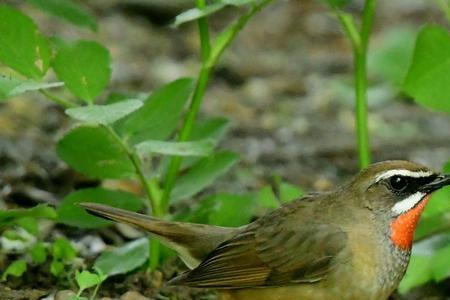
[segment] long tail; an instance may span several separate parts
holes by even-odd
[[[101,204],[84,202],[78,204],[92,214],[100,217],[127,224],[143,229],[149,232],[159,239],[162,243],[176,251],[180,257],[190,269],[195,268],[206,256],[220,244],[233,236],[238,232],[238,228],[231,228],[189,223],[173,222],[163,220]]]

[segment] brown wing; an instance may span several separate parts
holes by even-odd
[[[313,208],[310,204],[311,199],[307,198],[284,207],[262,218],[249,226],[233,238],[225,242],[208,255],[206,259],[196,268],[174,279],[171,283],[199,287],[222,288],[236,288],[286,285],[304,282],[317,282],[324,278],[329,271],[335,266],[333,258],[344,248],[347,239],[346,234],[338,228],[313,219],[311,212]],[[297,220],[299,210],[304,220]]]

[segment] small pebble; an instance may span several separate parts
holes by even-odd
[[[62,291],[58,291],[55,295],[55,300],[69,300],[71,297],[76,295],[76,293],[70,290],[60,290]]]
[[[130,291],[124,294],[120,297],[120,300],[150,300],[150,298],[148,298],[135,291]]]

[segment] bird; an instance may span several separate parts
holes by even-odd
[[[420,217],[433,192],[450,184],[450,175],[443,175],[413,161],[391,160],[372,164],[346,183],[332,191],[308,194],[266,214],[247,225],[236,228],[168,221],[96,203],[79,203],[83,208],[94,215],[135,226],[147,231],[164,244],[174,249],[190,270],[170,280],[167,284],[220,290],[222,300],[385,300],[392,294],[406,272],[412,248],[414,232]]]

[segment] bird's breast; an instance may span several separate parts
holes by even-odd
[[[424,209],[430,198],[430,196],[427,196],[419,203],[414,208],[399,216],[391,222],[390,227],[391,232],[390,234],[390,238],[394,245],[401,249],[405,251],[409,251],[411,249],[413,241],[414,233],[420,217]]]

